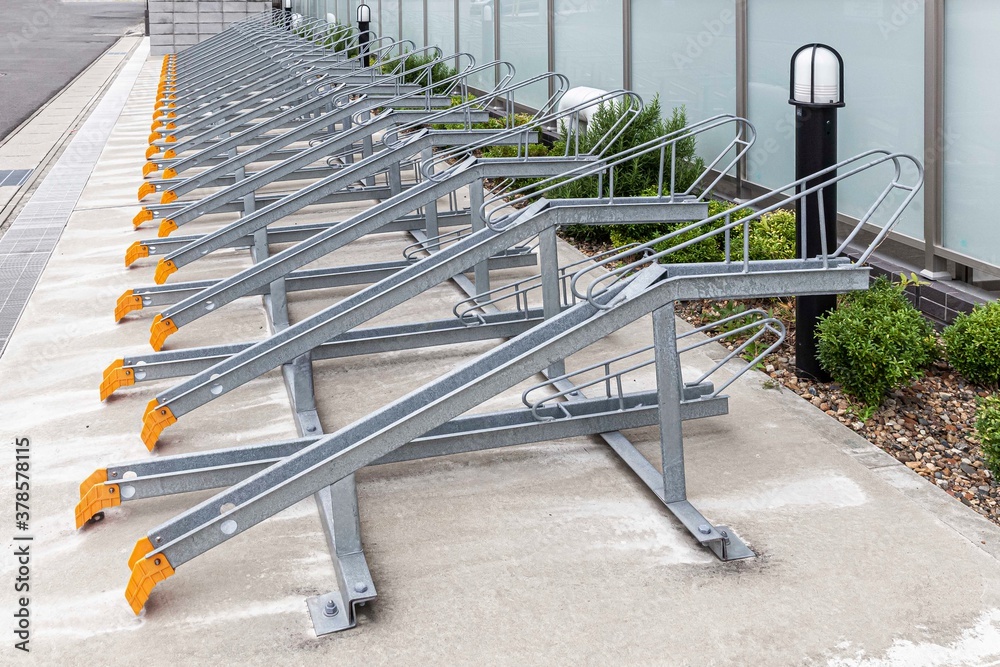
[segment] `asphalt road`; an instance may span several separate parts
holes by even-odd
[[[143,22],[145,6],[143,1],[93,2],[61,2],[57,0],[26,1],[22,0],[0,0],[0,140],[35,111],[113,44],[127,29]]]

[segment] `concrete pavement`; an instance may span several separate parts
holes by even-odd
[[[367,469],[358,475],[362,529],[379,599],[364,609],[355,630],[316,639],[303,600],[336,586],[313,500],[304,501],[184,566],[156,589],[142,617],[134,617],[123,599],[130,548],[146,531],[207,497],[202,493],[156,499],[109,511],[103,523],[75,532],[72,519],[80,481],[104,463],[148,457],[137,436],[144,404],[169,382],[123,389],[104,405],[97,398],[101,370],[115,357],[147,350],[149,311],[116,326],[111,315],[116,297],[126,289],[152,283],[152,261],[124,269],[124,248],[151,230],[131,231],[159,61],[147,60],[0,363],[0,441],[32,438],[32,654],[17,659],[40,665],[142,660],[143,664],[273,664],[838,665],[987,665],[1000,660],[1000,530],[789,392],[764,388],[764,376],[751,371],[731,387],[730,415],[685,424],[689,497],[711,520],[730,525],[760,555],[754,560],[722,564],[695,542],[599,440],[584,438]],[[410,353],[343,359],[316,364],[320,415],[329,428],[341,427],[490,347],[489,342]],[[273,372],[187,415],[167,430],[160,444],[164,455],[294,437],[291,411],[280,376]],[[172,348],[259,339],[267,326],[260,302],[245,298],[184,328],[169,340]],[[648,317],[568,360],[573,369],[650,343]],[[448,308],[462,295],[448,284],[381,316],[384,323],[425,319]],[[405,246],[404,236],[364,238],[337,254],[337,264],[384,258]],[[222,252],[183,269],[180,280],[227,276],[250,261],[244,253]],[[297,319],[329,303],[337,292],[293,294],[292,313]],[[702,348],[682,359],[686,369],[709,368],[722,348]],[[654,461],[659,442],[655,428],[628,434]],[[0,582],[16,576],[11,527]],[[213,228],[228,216],[215,214],[188,226],[185,234]],[[482,409],[518,405],[521,387],[509,391]],[[345,208],[294,215],[291,223],[347,214]],[[16,596],[10,589],[0,597],[0,618],[10,619]],[[0,479],[14,479],[12,452],[0,457]],[[3,506],[1,526],[13,526],[13,495]],[[11,639],[0,645],[1,661],[14,661]],[[579,257],[575,249],[561,245],[564,258]]]
[[[3,17],[3,26],[0,33],[0,140],[27,118],[118,40],[127,29],[143,22],[145,3],[137,0],[126,2],[62,2],[55,0],[44,0],[40,2],[20,2],[13,0],[0,0],[0,11]]]

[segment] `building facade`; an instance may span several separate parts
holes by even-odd
[[[1000,225],[995,218],[990,193],[1000,182],[1000,135],[992,131],[996,114],[992,101],[1000,101],[1000,68],[991,54],[995,28],[1000,26],[1000,3],[993,0],[368,0],[375,33],[472,54],[479,63],[499,59],[513,62],[521,78],[551,70],[567,75],[572,84],[606,89],[629,88],[648,98],[658,94],[665,109],[685,105],[690,121],[730,112],[749,118],[759,137],[743,169],[744,179],[765,189],[775,188],[794,180],[793,111],[788,103],[789,59],[797,46],[819,41],[834,47],[845,57],[847,106],[840,113],[840,156],[845,158],[872,148],[886,148],[922,157],[927,173],[925,188],[892,237],[897,249],[927,275],[942,278],[947,274],[992,289],[1000,288]],[[295,12],[351,24],[359,0],[292,0]],[[850,218],[862,216],[864,183],[842,189],[839,213]],[[545,98],[546,90],[528,91],[518,100],[529,107]]]

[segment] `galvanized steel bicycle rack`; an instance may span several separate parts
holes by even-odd
[[[77,525],[102,516],[105,508],[146,498],[203,489],[226,489],[150,532],[137,545],[128,562],[133,571],[125,596],[138,614],[156,584],[173,575],[177,567],[311,494],[316,496],[338,578],[338,590],[308,601],[319,635],[355,625],[354,607],[376,597],[362,547],[353,474],[364,466],[586,435],[600,435],[700,543],[725,561],[754,555],[727,527],[712,525],[686,498],[681,420],[727,413],[726,387],[782,341],[784,329],[764,312],[754,311],[677,335],[673,304],[678,300],[838,293],[867,288],[869,271],[861,265],[898,220],[922,184],[922,168],[913,157],[873,150],[744,204],[756,212],[736,221],[730,211],[708,217],[705,198],[752,144],[752,127],[740,118],[719,117],[620,154],[529,158],[481,159],[466,155],[503,137],[521,147],[538,127],[512,128],[435,156],[421,149],[420,180],[359,215],[319,231],[271,258],[263,250],[254,266],[226,280],[184,286],[184,300],[164,312],[183,324],[243,295],[263,294],[276,333],[262,342],[163,352],[111,365],[101,395],[150,377],[194,376],[153,399],[144,418],[144,439],[150,447],[165,427],[181,415],[281,365],[302,437],[295,440],[113,465],[99,470],[82,483]],[[491,338],[509,338],[490,351],[334,433],[325,435],[316,415],[311,376],[312,360]],[[794,260],[750,261],[749,228],[764,215],[885,164],[894,172],[853,233],[837,248]],[[423,225],[410,228],[416,242],[401,265],[352,284],[378,281],[306,320],[292,324],[272,287],[310,279],[303,265],[424,207]],[[677,142],[702,130],[736,126],[736,138],[687,191],[677,193],[662,169],[657,197],[623,198],[615,195],[615,170],[640,155],[659,152],[661,164],[675,164]],[[557,226],[698,220],[648,243],[622,248],[579,263],[560,267],[554,236]],[[455,306],[454,321],[358,328],[379,313],[451,278],[470,296]],[[652,314],[654,345],[567,372],[564,359],[648,314]],[[539,275],[494,287],[484,266],[492,257],[527,244],[537,244]],[[430,235],[431,201],[471,182],[472,202],[467,223],[458,230]],[[678,355],[702,345],[740,335],[748,338],[705,373],[683,379]],[[546,378],[523,393],[521,409],[462,416],[465,412],[539,373]],[[662,473],[622,436],[619,430],[659,424],[661,437]],[[668,264],[670,254],[693,244],[722,237],[726,260],[713,264]],[[842,255],[863,225],[881,215],[885,228],[855,265]],[[546,199],[544,194],[584,178],[597,180],[592,199]],[[655,390],[626,393],[624,378],[654,368]],[[727,363],[764,340],[770,345],[741,369]],[[390,131],[385,151],[419,140],[429,132],[415,131],[402,138]],[[543,181],[523,188],[505,187],[502,179],[540,173]],[[485,177],[502,182],[488,198],[476,184]],[[291,194],[290,213],[315,192]],[[912,165],[917,175],[904,181],[906,165]],[[594,388],[603,389],[601,397],[587,397]],[[598,266],[621,265],[598,274]]]
[[[358,153],[364,159],[372,158],[375,135],[401,123],[424,118],[435,110],[443,110],[435,117],[441,122],[470,124],[487,120],[488,114],[468,103],[451,108],[452,100],[449,94],[467,95],[467,78],[496,64],[476,66],[471,62],[460,74],[433,83],[401,85],[402,72],[391,79],[348,86],[341,77],[313,85],[316,97],[299,106],[309,107],[313,117],[275,136],[268,134],[281,120],[302,114],[297,107],[282,113],[273,121],[263,122],[211,147],[174,161],[162,180],[145,182],[139,195],[161,192],[161,205],[146,205],[134,221],[137,227],[146,221],[160,219],[159,236],[166,237],[178,227],[210,212],[227,211],[254,212],[256,208],[281,199],[281,193],[270,191],[264,195],[255,195],[257,190],[282,180],[314,180],[328,176],[353,164]],[[178,170],[200,165],[218,155],[220,148],[226,150],[228,157],[185,178],[177,178]],[[212,194],[178,201],[179,197],[205,187],[225,186]],[[272,162],[267,168],[254,172],[245,171],[248,164]],[[238,147],[247,143],[247,136],[267,139],[237,152]],[[378,196],[362,190],[352,195],[353,199],[370,199]],[[357,179],[370,187],[375,183],[372,175]],[[287,147],[307,139],[308,146]],[[327,106],[326,110],[315,112],[317,106]],[[497,85],[504,86],[512,74]]]

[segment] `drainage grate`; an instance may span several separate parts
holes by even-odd
[[[29,177],[33,170],[31,169],[18,169],[16,170],[0,170],[0,187],[19,186]]]
[[[126,64],[102,98],[5,233],[0,238],[0,355],[4,349],[45,266],[84,188],[129,95],[146,55],[142,53]],[[0,170],[0,185],[19,185],[29,176],[30,170]]]

